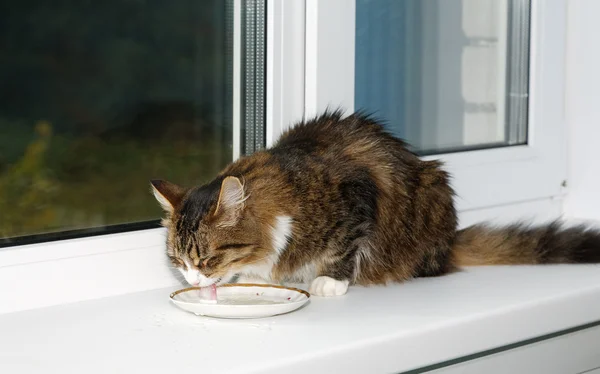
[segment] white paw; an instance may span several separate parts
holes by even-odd
[[[339,281],[327,276],[320,276],[313,280],[310,286],[309,291],[312,295],[329,297],[332,296],[339,296],[343,295],[347,292],[349,280]]]

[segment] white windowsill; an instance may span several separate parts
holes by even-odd
[[[185,372],[294,373],[319,373],[334,372],[355,373],[400,372],[442,362],[600,320],[600,265],[575,266],[470,268],[462,272],[439,278],[420,279],[400,285],[367,289],[355,287],[344,297],[333,299],[315,298],[303,309],[287,315],[258,320],[220,320],[198,317],[180,310],[169,303],[168,296],[173,287],[0,315],[0,373],[60,372],[112,373],[117,372]]]

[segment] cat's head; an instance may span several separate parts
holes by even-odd
[[[168,231],[167,252],[170,261],[184,276],[187,282],[193,285],[205,286],[227,281],[246,267],[262,264],[268,259],[272,250],[269,235],[265,235],[261,219],[255,215],[247,205],[248,195],[240,178],[230,176],[218,178],[204,186],[185,189],[169,182],[158,180],[151,181],[153,192],[166,214],[162,222]]]

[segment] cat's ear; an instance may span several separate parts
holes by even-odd
[[[215,215],[219,215],[222,226],[233,225],[236,223],[242,212],[244,207],[244,203],[247,197],[244,190],[244,187],[240,180],[236,177],[228,176],[222,182],[219,197],[215,211]]]
[[[185,189],[167,181],[159,180],[152,180],[150,182],[152,186],[152,190],[155,197],[164,210],[169,214],[173,213],[174,209],[180,204],[185,194]]]

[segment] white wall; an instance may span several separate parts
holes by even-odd
[[[600,21],[600,0],[568,0],[567,48],[566,65],[566,116],[569,138],[568,191],[564,206],[564,216],[600,220]]]

